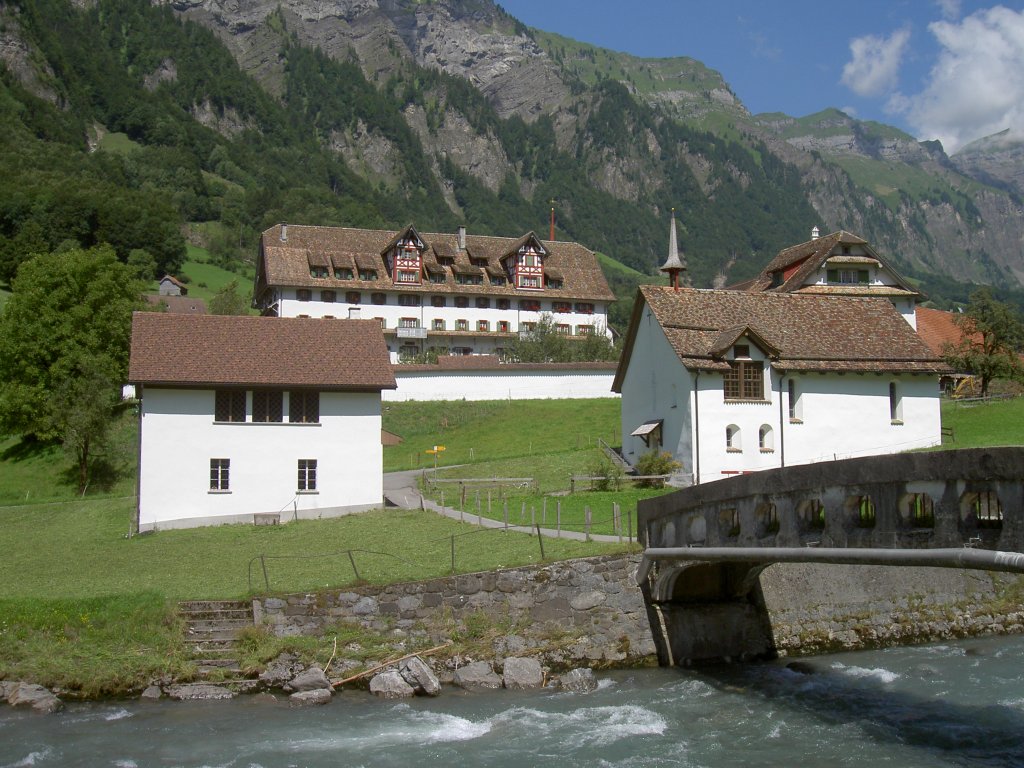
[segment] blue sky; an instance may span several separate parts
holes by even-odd
[[[920,139],[940,139],[948,153],[977,138],[1009,128],[1013,134],[1024,134],[1024,0],[996,4],[974,0],[686,0],[498,0],[503,8],[526,24],[600,46],[645,57],[689,56],[720,72],[752,113],[779,111],[798,117],[835,106],[858,118],[893,124]]]

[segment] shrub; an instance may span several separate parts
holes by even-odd
[[[599,491],[608,491],[620,489],[624,474],[623,470],[617,465],[606,459],[598,458],[590,469],[591,476],[598,479],[593,481],[593,489]]]
[[[640,457],[635,467],[640,475],[667,475],[682,467],[681,463],[673,459],[671,453],[652,450]],[[660,479],[653,480],[642,480],[637,483],[642,487],[653,487],[658,488],[663,487],[664,481]]]

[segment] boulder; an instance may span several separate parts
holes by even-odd
[[[320,688],[300,691],[289,695],[289,702],[291,706],[310,706],[323,705],[330,702],[333,694],[331,690]]]
[[[370,692],[383,698],[389,699],[410,697],[415,695],[415,690],[403,677],[397,669],[390,669],[375,675],[370,682]]]
[[[540,662],[535,658],[508,657],[504,660],[503,673],[503,683],[505,688],[513,690],[539,688],[543,683],[543,673]]]
[[[51,713],[62,709],[63,704],[59,698],[43,686],[26,683],[17,683],[7,697],[7,702],[12,706],[31,707],[34,711],[42,713]]]
[[[501,679],[493,670],[488,662],[481,661],[471,663],[461,667],[454,672],[453,680],[454,684],[467,690],[491,690],[501,688],[502,684]]]
[[[210,684],[182,684],[169,686],[166,692],[170,699],[179,701],[192,700],[213,700],[234,698],[236,694],[232,691],[224,687]]]
[[[399,666],[399,671],[404,680],[418,692],[430,696],[436,696],[440,694],[441,688],[440,682],[428,665],[417,656],[402,661]]]
[[[284,653],[269,663],[259,676],[259,680],[265,685],[272,688],[284,688],[303,668],[297,664],[297,658],[291,654]]]
[[[588,693],[597,689],[597,682],[592,670],[588,668],[576,668],[563,675],[560,682],[563,689],[575,693]]]
[[[289,681],[288,685],[294,692],[300,692],[324,689],[328,689],[333,690],[331,683],[322,669],[314,666],[298,674]]]
[[[163,694],[159,685],[150,685],[140,694],[140,699],[145,700],[157,700],[161,698]]]

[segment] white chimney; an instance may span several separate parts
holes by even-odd
[[[287,241],[287,223],[281,223],[280,241],[285,242]]]
[[[466,227],[463,225],[459,225],[457,232],[457,241],[458,247],[460,251],[466,251]]]
[[[348,309],[348,319],[361,319],[361,307],[352,307]]]
[[[814,226],[811,231],[811,240],[817,240],[820,235],[820,231],[818,227]]]

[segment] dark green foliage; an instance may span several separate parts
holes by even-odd
[[[993,298],[991,291],[983,288],[971,294],[970,301],[965,310],[957,319],[962,336],[961,342],[947,351],[946,360],[956,370],[969,372],[981,378],[981,395],[986,397],[990,382],[997,378],[1024,380],[1024,365],[1021,361],[1021,353],[1024,348],[1024,321],[1014,308]]]
[[[681,464],[673,459],[671,453],[666,451],[662,452],[653,449],[640,457],[636,464],[637,473],[642,476],[668,475],[681,468]],[[663,479],[641,480],[639,484],[643,487],[661,487],[665,484]]]
[[[512,362],[527,363],[612,361],[618,358],[618,351],[604,332],[605,328],[595,328],[593,334],[582,338],[571,338],[557,331],[555,319],[549,314],[543,313],[531,333],[522,333],[514,339],[507,353],[507,361]]]
[[[248,314],[251,302],[250,296],[240,293],[237,280],[233,280],[216,293],[211,300],[208,308],[211,315],[244,315]]]

